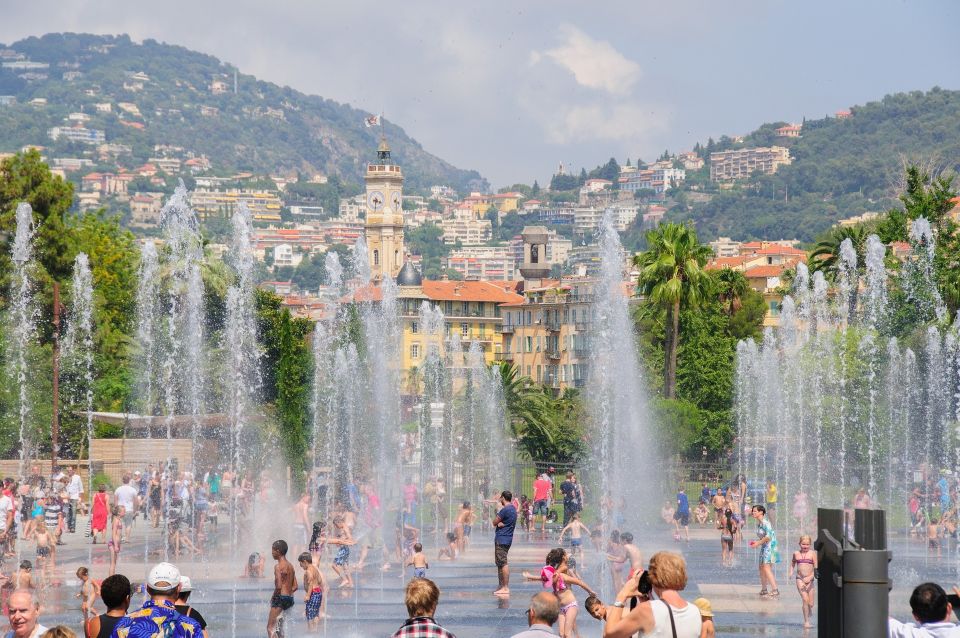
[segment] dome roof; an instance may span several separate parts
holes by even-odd
[[[413,266],[412,262],[408,261],[403,265],[396,278],[397,285],[402,286],[422,286],[422,277],[419,271]]]

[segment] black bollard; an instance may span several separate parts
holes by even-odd
[[[891,553],[886,551],[885,514],[880,510],[858,510],[855,515],[855,530],[856,542],[844,536],[844,514],[842,510],[818,509],[818,536],[815,547],[818,552],[820,576],[818,583],[818,638],[872,638],[886,635],[891,583],[888,577],[888,569]]]
[[[818,583],[818,638],[842,638],[842,596],[841,579],[842,569],[841,565],[843,530],[843,510],[818,508],[818,536],[815,543],[815,548],[818,553],[818,561],[820,576]]]
[[[888,576],[888,566],[892,553],[884,550],[849,549],[842,554],[843,590],[842,600],[843,610],[843,638],[872,638],[888,635],[889,602],[889,591],[891,586]]]
[[[887,550],[887,544],[885,518],[885,511],[873,509],[856,509],[855,513],[854,528],[855,542],[862,548],[868,550]]]

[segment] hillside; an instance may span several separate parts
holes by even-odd
[[[727,137],[699,148],[708,163],[702,170],[688,173],[685,185],[670,192],[674,205],[666,216],[669,221],[692,221],[704,239],[726,236],[741,240],[761,238],[795,238],[808,242],[839,220],[870,211],[883,211],[896,205],[904,162],[916,162],[949,172],[960,172],[960,92],[936,89],[889,95],[881,100],[850,108],[851,117],[804,120],[800,138],[777,137],[774,129],[786,123],[765,124],[738,143]],[[731,190],[720,191],[709,179],[709,152],[727,149],[775,145],[788,147],[794,163],[781,167],[775,175],[756,175],[737,183]]]
[[[48,157],[92,157],[92,145],[49,139],[49,128],[68,125],[67,115],[80,112],[90,117],[84,127],[105,131],[106,143],[124,145],[115,162],[131,169],[156,155],[155,144],[180,147],[192,155],[207,157],[215,174],[227,175],[241,171],[263,174],[319,173],[338,176],[349,182],[361,183],[363,166],[377,145],[380,128],[363,126],[367,112],[238,73],[234,94],[235,67],[208,55],[151,40],[136,45],[129,37],[74,34],[47,34],[0,47],[0,96],[14,96],[14,101],[0,99],[0,151],[15,151],[26,145],[45,145]],[[461,170],[427,152],[398,126],[384,120],[383,128],[398,162],[403,165],[411,191],[445,183],[463,192],[487,186],[478,172]],[[36,98],[46,99],[46,104],[30,104]]]

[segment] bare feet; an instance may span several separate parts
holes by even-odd
[[[493,592],[494,595],[499,596],[509,596],[510,592],[509,588],[502,588]]]

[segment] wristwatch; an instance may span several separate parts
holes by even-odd
[[[621,608],[625,608],[625,604],[623,602],[619,601],[615,601],[612,605],[614,607]]]

